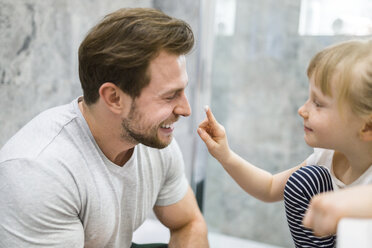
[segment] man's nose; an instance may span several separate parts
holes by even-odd
[[[176,115],[180,115],[186,117],[190,115],[191,115],[191,108],[188,100],[185,94],[186,93],[182,93],[176,107],[175,106],[174,112]]]

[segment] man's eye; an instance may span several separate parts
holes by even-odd
[[[167,99],[165,100],[172,100],[176,98],[176,94],[173,95],[165,98]]]
[[[172,100],[176,98],[180,95],[180,92],[177,92],[172,95],[167,97],[166,96],[166,100]]]

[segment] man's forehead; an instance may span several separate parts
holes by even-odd
[[[183,54],[178,54],[170,53],[166,51],[161,51],[157,56],[150,61],[150,65],[152,64],[167,63],[171,60],[178,59],[176,60],[180,63],[185,63],[186,59],[185,55]]]
[[[181,90],[187,87],[188,81],[188,76],[185,63],[186,59],[184,55],[178,55],[166,53],[161,53],[158,57],[153,60],[149,66],[148,75],[150,81],[148,86],[146,88],[155,90],[159,93],[164,94],[168,92],[172,92],[176,91]]]

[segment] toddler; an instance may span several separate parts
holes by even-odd
[[[314,148],[314,153],[299,165],[274,175],[251,164],[232,151],[229,147],[224,127],[216,121],[210,109],[206,108],[206,119],[199,125],[198,134],[205,143],[211,155],[216,158],[235,181],[249,194],[265,202],[272,202],[284,199],[288,224],[296,247],[335,247],[335,233],[320,237],[311,230],[304,227],[302,221],[311,200],[314,196],[323,192],[333,191],[357,185],[372,184],[372,40],[353,40],[328,47],[314,56],[309,65],[307,71],[309,82],[309,93],[308,100],[298,110],[299,115],[303,118],[305,143]]]

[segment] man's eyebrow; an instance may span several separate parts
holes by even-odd
[[[166,98],[170,96],[173,96],[183,91],[185,89],[181,88],[175,88],[177,89],[172,89],[167,91],[160,94],[159,97],[164,98]]]
[[[185,87],[183,87],[171,89],[165,92],[159,94],[162,96],[174,93],[180,92],[184,90],[185,90],[188,85],[188,82]]]

